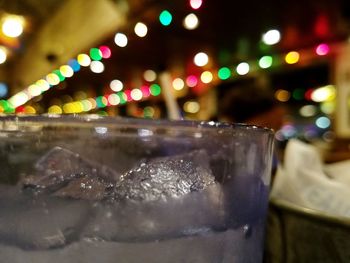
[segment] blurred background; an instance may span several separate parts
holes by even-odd
[[[153,0],[13,0],[9,1],[1,0],[0,8],[0,114],[83,114],[90,113],[103,115],[145,118],[171,118],[181,117],[186,119],[219,120],[219,107],[231,89],[242,89],[254,82],[262,83],[265,88],[260,90],[285,108],[281,126],[276,131],[276,139],[281,142],[295,137],[328,145],[335,140],[349,140],[350,131],[350,2],[345,0],[264,1],[196,0],[159,1]],[[348,144],[339,143],[345,152],[349,150]]]

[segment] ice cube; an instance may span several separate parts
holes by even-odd
[[[24,188],[34,188],[38,192],[42,192],[57,195],[55,196],[79,198],[91,200],[102,200],[109,188],[113,188],[115,182],[119,176],[115,171],[104,165],[97,164],[92,161],[83,158],[79,155],[61,147],[55,147],[44,156],[35,164],[36,172],[38,174],[25,177],[22,183],[23,183]]]
[[[127,200],[124,202],[111,202],[96,203],[94,210],[95,217],[86,226],[82,232],[82,238],[97,238],[108,241],[126,242],[146,242],[152,240],[166,240],[170,238],[194,235],[205,230],[203,229],[222,231],[226,229],[225,222],[225,214],[223,208],[223,199],[222,186],[219,184],[212,184],[203,190],[195,192],[191,192],[183,196],[175,198],[168,198],[167,200],[147,201],[141,201],[139,202]]]
[[[81,230],[85,225],[89,218],[90,206],[89,202],[81,200],[66,200],[61,198],[46,196],[29,196],[24,194],[11,198],[7,198],[1,199],[0,206],[0,243],[16,246],[26,250],[31,249],[43,249],[60,247],[70,243],[78,239]]]
[[[126,199],[138,201],[153,201],[163,199],[180,197],[191,192],[203,190],[210,185],[215,184],[215,179],[209,167],[209,158],[207,154],[204,150],[198,150],[189,153],[166,157],[161,157],[153,159],[146,163],[141,163],[140,165],[123,175],[117,183],[115,188],[114,197],[117,200],[124,200]]]

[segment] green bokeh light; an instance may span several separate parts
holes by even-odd
[[[304,90],[299,88],[298,88],[294,90],[293,89],[292,97],[296,100],[303,100],[304,98]]]
[[[91,48],[90,51],[90,56],[92,60],[94,60],[98,61],[102,59],[102,51],[101,53],[100,49],[96,48]]]
[[[224,80],[228,79],[231,75],[231,73],[230,69],[226,67],[223,67],[219,69],[218,74],[219,79]]]
[[[156,96],[160,95],[161,91],[161,87],[157,84],[152,84],[150,87],[150,91],[153,96]]]
[[[102,96],[100,96],[96,98],[96,103],[98,108],[103,108],[107,106],[107,104],[105,102],[106,99]]]
[[[120,99],[120,103],[121,105],[126,103],[127,101],[127,97],[125,93],[123,92],[118,92],[117,95],[118,95]]]
[[[172,20],[172,16],[170,12],[166,10],[163,10],[160,15],[159,18],[160,23],[165,26],[167,26],[171,24]]]
[[[265,56],[261,57],[259,61],[259,65],[260,67],[265,69],[271,67],[273,62],[273,58],[270,56]]]
[[[60,82],[64,81],[65,79],[65,78],[60,71],[61,70],[54,70],[53,73],[57,75],[59,78]]]

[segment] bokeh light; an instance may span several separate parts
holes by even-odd
[[[5,97],[8,93],[8,87],[5,83],[1,82],[0,83],[0,98],[1,98]]]
[[[272,45],[277,44],[280,40],[281,36],[279,31],[275,29],[274,29],[267,31],[262,37],[262,41],[267,45]]]
[[[248,63],[246,62],[242,62],[237,66],[236,70],[239,75],[245,75],[249,73],[250,67]]]
[[[71,59],[68,61],[68,65],[72,68],[74,72],[76,72],[80,70],[80,65],[76,59]]]
[[[195,87],[198,83],[198,79],[197,77],[193,75],[189,75],[186,79],[186,85],[189,87]]]
[[[57,74],[53,73],[50,73],[46,75],[46,81],[52,86],[59,84],[60,80],[59,76]]]
[[[330,127],[331,123],[330,119],[327,117],[323,116],[318,118],[317,118],[315,123],[317,127],[321,128],[322,129],[326,129]]]
[[[264,69],[271,67],[273,62],[273,58],[270,56],[264,56],[260,58],[259,61],[259,66]]]
[[[92,61],[90,65],[90,68],[92,72],[97,73],[101,73],[103,72],[105,68],[103,63],[100,61]]]
[[[157,84],[152,84],[151,86],[150,84],[150,89],[151,95],[156,96],[160,95],[161,93],[161,87]]]
[[[113,91],[118,92],[122,90],[123,88],[123,84],[120,80],[116,79],[112,80],[110,83],[110,87]]]
[[[330,50],[329,46],[326,44],[319,44],[316,48],[316,54],[320,56],[323,56],[328,54]]]
[[[200,8],[202,4],[202,0],[190,0],[190,6],[194,9],[198,9]]]
[[[171,24],[172,20],[172,16],[170,12],[166,10],[164,10],[160,13],[159,18],[159,20],[162,25],[165,26],[169,26]]]
[[[148,97],[151,95],[150,90],[151,89],[147,86],[145,85],[141,87],[141,92],[142,90],[143,97],[147,98]]]
[[[209,71],[205,71],[201,74],[201,78],[200,76],[202,82],[206,84],[210,83],[213,79],[213,74]]]
[[[41,89],[38,85],[32,84],[34,85],[30,85],[27,90],[30,96],[32,97],[39,96],[41,93]]]
[[[336,91],[334,86],[332,85],[328,85],[316,89],[312,92],[311,97],[312,100],[316,102],[321,102],[334,100],[336,95]]]
[[[24,113],[27,114],[33,114],[31,115],[36,114],[36,109],[32,106],[28,105],[24,107]]]
[[[197,53],[194,57],[194,64],[201,67],[206,65],[209,61],[209,58],[207,54],[203,52],[201,52]]]
[[[173,88],[176,90],[178,90],[178,91],[183,89],[184,87],[184,81],[180,78],[175,78],[172,83]]]
[[[147,26],[143,23],[141,22],[139,22],[135,25],[134,30],[135,34],[140,37],[145,37],[147,34],[148,30]]]
[[[200,108],[200,106],[198,102],[194,101],[187,101],[186,103],[185,101],[183,108],[185,112],[194,114],[198,112],[199,112]]]
[[[229,79],[231,75],[231,71],[230,69],[226,67],[223,67],[218,70],[218,75],[219,79],[224,80],[228,79],[228,77]]]
[[[280,89],[276,90],[276,91],[274,95],[277,100],[283,102],[287,102],[290,98],[291,95],[289,91],[283,89]]]
[[[117,33],[114,38],[114,41],[117,46],[122,47],[126,47],[128,43],[128,39],[126,35],[122,33]]]
[[[336,104],[335,101],[325,101],[327,102],[322,102],[320,106],[320,110],[324,113],[330,115],[334,113],[336,108]]]
[[[24,19],[22,16],[10,15],[6,17],[5,18],[2,25],[2,32],[8,37],[14,38],[19,36],[23,33]]]
[[[3,64],[7,59],[7,50],[4,46],[0,46],[0,64]]]
[[[130,95],[133,100],[138,101],[142,99],[143,95],[141,90],[139,89],[133,89],[132,91],[131,89]]]
[[[189,14],[185,17],[183,21],[183,25],[186,29],[191,30],[192,30],[196,29],[199,25],[199,20],[197,16],[195,14],[191,13],[192,14]]]
[[[41,92],[45,92],[45,91],[49,90],[50,86],[50,85],[46,80],[42,79],[41,79],[37,81],[36,82],[35,84],[40,87],[41,91]]]
[[[295,51],[292,51],[286,54],[288,55],[285,56],[285,60],[287,64],[294,64],[298,62],[300,58],[300,54],[299,53]]]
[[[103,58],[106,59],[110,58],[112,53],[111,52],[110,48],[107,46],[100,46],[99,49],[101,52]]]
[[[53,114],[62,114],[63,112],[62,108],[60,106],[56,105],[53,105],[48,108],[48,113]]]
[[[108,100],[107,98],[103,96],[100,96],[96,98],[96,103],[98,108],[103,108],[107,106],[108,104]]]
[[[8,101],[13,108],[15,108],[26,103],[30,98],[29,97],[24,91],[20,92],[11,97]]]
[[[80,65],[81,66],[82,66],[86,67],[90,65],[91,61],[90,57],[86,54],[80,54],[77,56],[77,60]]]
[[[92,60],[97,60],[97,61],[102,59],[102,53],[100,49],[96,48],[91,48],[89,53]]]
[[[143,75],[144,79],[149,82],[152,82],[156,80],[157,76],[156,72],[152,70],[148,69],[150,70],[146,70]]]
[[[317,107],[314,105],[306,105],[302,106],[299,110],[299,114],[304,117],[311,117],[316,115],[317,111]]]
[[[108,100],[109,104],[114,106],[119,104],[120,103],[120,99],[118,95],[116,94],[111,94],[108,96]]]
[[[74,72],[72,68],[68,65],[65,65],[61,66],[59,70],[60,70],[60,71],[63,76],[68,78],[73,76],[74,74]]]

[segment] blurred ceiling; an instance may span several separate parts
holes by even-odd
[[[187,0],[170,1],[140,0],[17,0],[0,0],[1,12],[23,15],[29,23],[25,33],[21,38],[19,47],[14,48],[14,53],[6,64],[1,65],[0,77],[10,84],[12,94],[30,84],[64,63],[81,52],[85,52],[94,45],[107,44],[112,47],[113,57],[106,62],[106,72],[101,75],[92,75],[87,71],[81,73],[81,79],[69,80],[76,86],[83,86],[82,82],[90,82],[103,87],[103,81],[109,81],[117,73],[131,79],[140,70],[147,68],[163,68],[182,63],[199,50],[207,50],[219,58],[223,58],[226,52],[230,54],[229,64],[253,56],[257,56],[264,52],[258,47],[262,33],[273,27],[282,31],[283,38],[276,50],[281,51],[293,48],[302,48],[321,41],[337,41],[346,38],[349,31],[349,3],[345,0],[327,0],[281,1],[273,0],[259,1],[253,0],[237,1],[225,0],[217,1],[211,0],[203,1],[203,7],[195,12],[200,17],[200,27],[192,31],[185,30],[182,25],[182,18],[191,11]],[[140,41],[135,37],[130,37],[127,49],[122,50],[113,44],[114,33],[119,30],[130,33],[134,24],[140,20],[147,22],[151,28],[146,39]],[[171,27],[166,28],[157,23],[159,12],[166,8],[174,14],[174,22]]]

